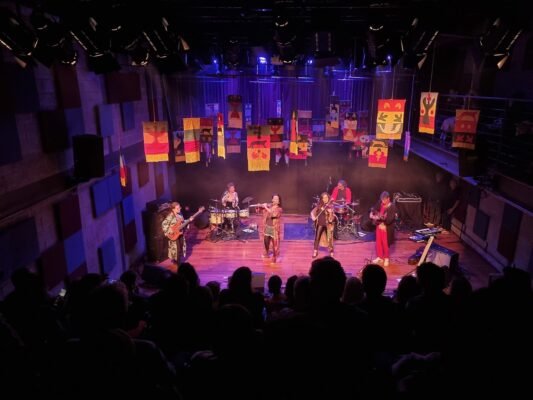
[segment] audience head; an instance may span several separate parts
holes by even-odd
[[[311,293],[314,302],[320,305],[325,305],[339,302],[343,292],[346,280],[346,276],[340,262],[331,257],[323,257],[313,261],[312,264],[309,275],[310,275]]]
[[[379,265],[375,264],[369,264],[364,267],[362,274],[362,282],[364,290],[368,297],[374,297],[382,295],[385,289],[387,280],[387,276],[384,268]]]

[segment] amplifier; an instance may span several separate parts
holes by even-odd
[[[422,201],[422,197],[413,193],[399,192],[394,194],[394,201],[397,203],[421,203]]]

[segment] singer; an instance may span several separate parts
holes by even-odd
[[[319,244],[327,245],[331,257],[334,257],[333,238],[333,234],[335,225],[336,217],[329,194],[327,192],[323,192],[320,196],[320,200],[316,207],[310,213],[311,218],[315,223],[315,234],[313,258],[317,258],[318,252]],[[322,239],[325,234],[325,240]]]

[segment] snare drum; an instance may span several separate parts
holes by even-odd
[[[345,214],[347,211],[347,207],[343,205],[338,205],[334,206],[334,212],[337,214]]]
[[[230,219],[235,219],[237,216],[238,215],[236,210],[229,209],[225,209],[227,210],[224,210],[224,217]]]
[[[218,225],[223,223],[223,214],[219,212],[212,212],[210,215],[210,223],[214,225]]]
[[[242,218],[248,218],[249,216],[249,210],[250,209],[247,208],[239,210],[239,217]]]

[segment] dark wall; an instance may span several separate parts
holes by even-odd
[[[314,143],[313,148],[313,157],[309,159],[306,166],[304,161],[292,160],[289,166],[283,165],[275,166],[271,159],[271,170],[266,172],[247,172],[246,153],[230,154],[226,160],[217,159],[207,168],[204,163],[187,164],[181,163],[176,165],[176,181],[173,187],[173,197],[184,205],[188,205],[194,209],[201,205],[212,205],[208,199],[219,199],[229,181],[235,182],[241,201],[247,196],[254,197],[253,203],[270,201],[272,193],[279,193],[282,197],[284,211],[294,213],[306,213],[310,211],[314,196],[318,195],[326,189],[329,177],[332,176],[334,184],[341,178],[345,179],[352,190],[354,199],[360,198],[363,209],[369,207],[376,201],[381,191],[386,190],[392,193],[401,191],[421,193],[424,189],[426,181],[433,173],[424,162],[412,156],[408,163],[402,160],[403,149],[395,149],[389,153],[389,162],[386,169],[368,168],[368,159],[348,159],[349,143]]]

